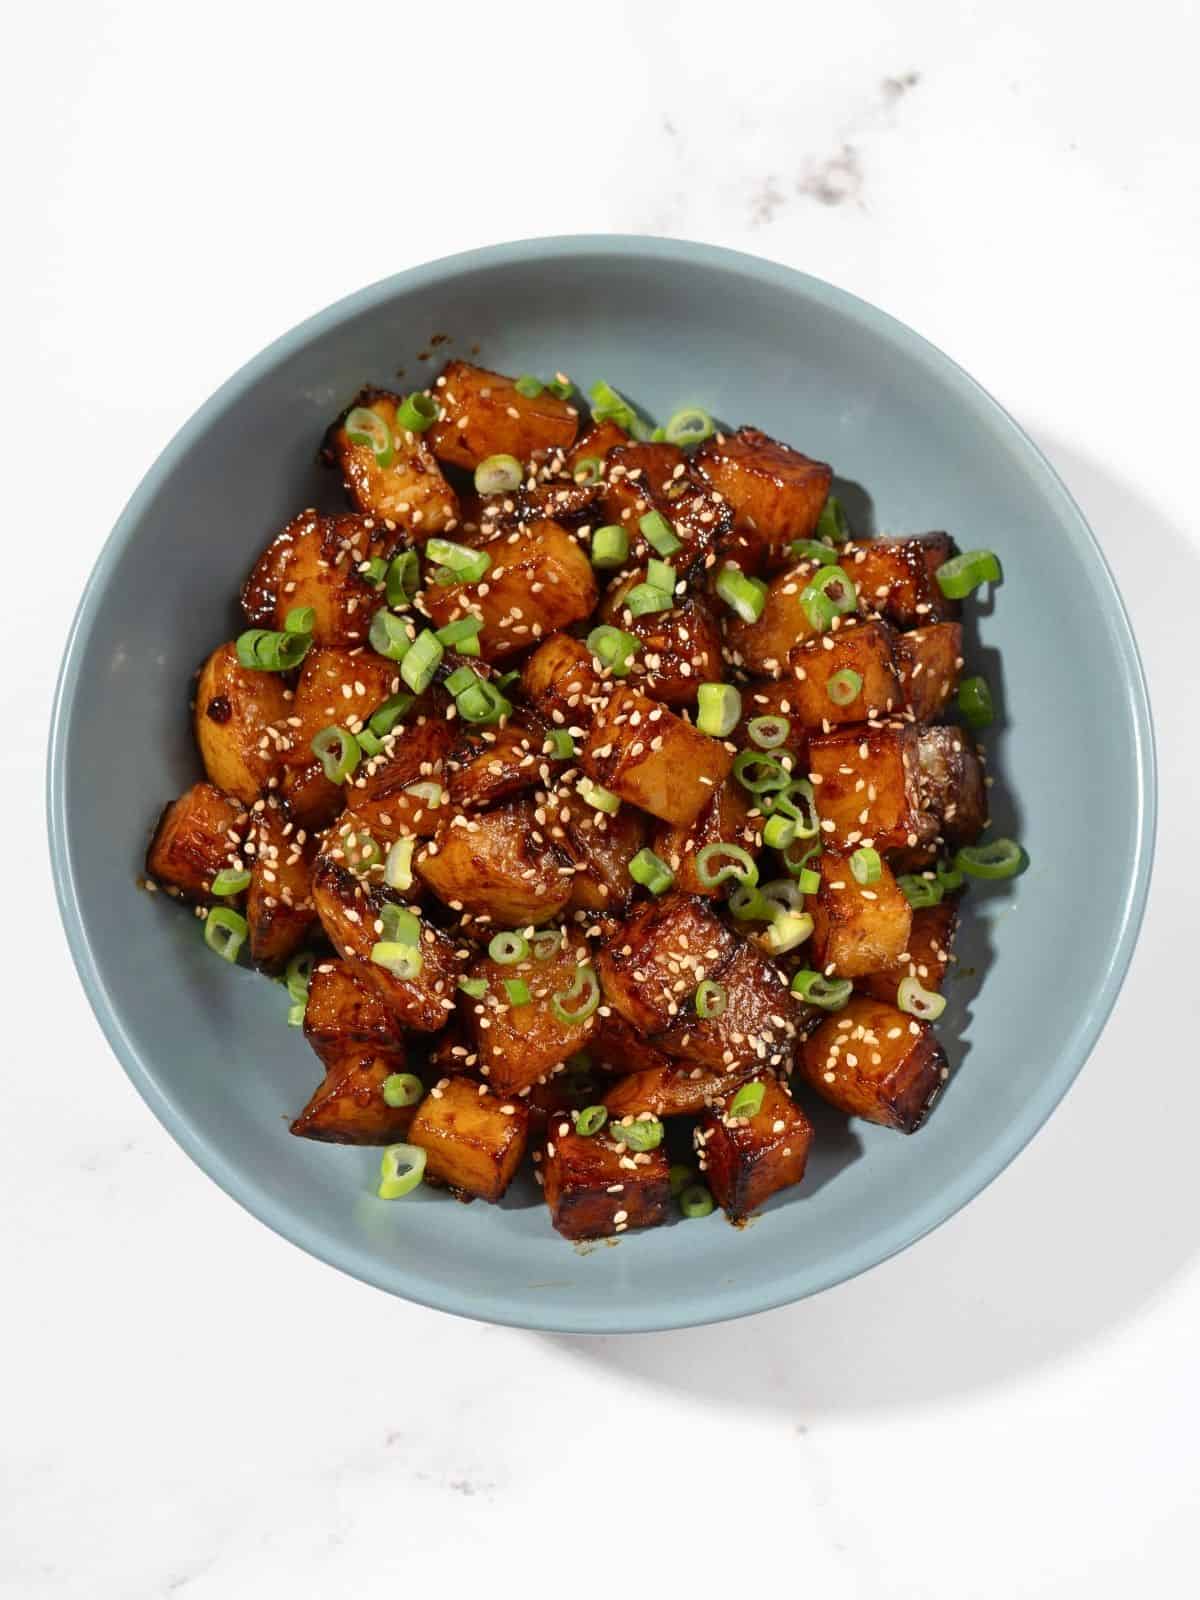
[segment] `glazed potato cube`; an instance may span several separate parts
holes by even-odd
[[[814,926],[809,947],[812,966],[833,976],[857,978],[897,961],[908,947],[913,917],[912,908],[885,861],[879,878],[869,885],[860,885],[853,876],[849,858],[829,851],[816,860],[821,877],[821,889],[806,901]]]
[[[366,720],[386,699],[405,688],[395,663],[369,649],[353,651],[315,646],[304,659],[287,716],[292,720],[287,729],[290,745],[285,756],[289,765],[308,766],[312,760],[311,739],[333,724],[356,732]]]
[[[731,1106],[736,1090],[732,1090],[702,1114],[694,1136],[700,1166],[715,1199],[731,1222],[741,1222],[775,1193],[802,1181],[814,1130],[806,1115],[772,1074],[758,1079],[764,1086],[762,1106],[754,1116],[731,1116]]]
[[[606,1006],[607,1016],[600,1016],[597,1029],[589,1045],[588,1056],[599,1070],[617,1077],[658,1073],[677,1070],[680,1064],[657,1048],[644,1031],[630,1024],[613,1008]]]
[[[903,700],[917,721],[931,721],[940,715],[957,691],[962,663],[962,628],[957,622],[942,622],[893,636],[893,645]]]
[[[526,524],[483,545],[493,563],[482,583],[429,584],[423,592],[422,604],[436,629],[468,616],[482,619],[478,640],[481,657],[490,662],[505,660],[570,624],[590,616],[596,604],[597,590],[591,562],[570,533],[551,520]]]
[[[280,781],[279,792],[297,826],[308,831],[318,831],[328,826],[342,810],[342,791],[326,778],[321,762],[315,757],[306,763],[284,766]]]
[[[406,1141],[426,1150],[426,1182],[449,1189],[462,1199],[480,1198],[494,1203],[504,1195],[520,1163],[528,1136],[528,1111],[520,1101],[500,1098],[468,1078],[454,1076],[439,1080],[419,1106],[409,1128]]]
[[[669,521],[682,547],[670,558],[682,577],[695,572],[707,555],[724,541],[732,526],[732,514],[720,495],[694,470],[680,447],[663,443],[631,443],[612,450],[605,463],[605,484],[601,501],[605,521],[623,526],[629,534],[631,563],[641,566],[656,553],[640,530],[640,518],[649,512],[657,511]]]
[[[977,747],[970,735],[957,728],[936,727],[921,730],[918,740],[918,772],[922,807],[936,818],[942,836],[948,845],[955,846],[975,842],[988,823],[988,808],[983,766]]]
[[[531,484],[529,479],[517,494],[494,497],[484,503],[484,530],[491,524],[498,530],[510,531],[519,524],[549,519],[568,527],[574,528],[585,522],[590,526],[596,526],[599,518],[599,491],[598,487],[556,479]]]
[[[442,930],[425,921],[419,946],[423,967],[414,979],[401,979],[371,960],[371,950],[382,936],[377,924],[382,907],[394,900],[383,888],[367,885],[345,866],[320,854],[315,864],[313,884],[314,902],[325,933],[358,980],[378,995],[403,1023],[419,1032],[437,1032],[454,1012],[458,978],[464,971],[470,953]]]
[[[689,826],[680,828],[659,822],[653,833],[652,848],[671,868],[675,875],[675,888],[681,892],[717,899],[724,898],[729,883],[707,887],[701,883],[696,867],[696,854],[712,843],[723,842],[738,845],[757,857],[762,844],[761,818],[750,818],[751,804],[747,791],[731,776],[724,782]]]
[[[202,668],[196,690],[193,726],[196,740],[208,779],[224,793],[251,805],[278,769],[282,751],[287,749],[286,720],[292,709],[286,695],[282,674],[243,667],[238,660],[234,641],[216,649]]]
[[[386,1145],[404,1139],[414,1118],[415,1107],[391,1107],[385,1101],[382,1088],[389,1075],[406,1070],[403,1048],[378,1053],[369,1047],[345,1046],[326,1061],[326,1074],[301,1113],[290,1125],[291,1134],[319,1141],[355,1145]]]
[[[924,814],[918,788],[917,751],[918,730],[912,726],[885,726],[877,728],[841,729],[809,738],[809,767],[814,777],[816,802],[821,819],[823,843],[846,854],[866,839],[880,852],[925,843],[933,828],[932,820]]]
[[[801,601],[802,594],[819,568],[815,561],[802,561],[781,572],[769,582],[762,614],[756,622],[746,622],[729,612],[725,620],[726,644],[734,662],[756,676],[778,678],[787,675],[789,658],[797,646],[819,636],[809,620]]]
[[[251,880],[245,900],[252,962],[267,972],[278,972],[301,946],[317,917],[311,894],[312,864],[316,851],[316,839],[297,827],[272,794],[261,811],[252,814],[252,831],[245,844]]]
[[[721,680],[723,673],[721,632],[710,604],[701,596],[685,597],[670,610],[634,617],[623,605],[628,592],[645,580],[645,568],[638,569],[610,589],[600,609],[601,620],[610,621],[639,640],[642,646],[633,660],[631,682],[644,693],[671,706],[694,708],[698,684]]]
[[[358,980],[350,963],[338,960],[326,960],[317,964],[312,972],[302,1028],[306,1038],[320,1059],[329,1067],[345,1058],[352,1048],[385,1055],[404,1051],[404,1030],[396,1015],[374,991]]]
[[[241,869],[245,865],[242,848],[248,817],[243,807],[209,783],[198,783],[164,809],[147,850],[146,870],[149,880],[184,898],[202,904],[210,904],[212,879],[225,868]]]
[[[865,721],[900,708],[901,692],[893,655],[891,629],[877,620],[863,619],[797,645],[789,655],[788,664],[792,678],[791,693],[797,719],[810,729]],[[853,673],[862,683],[857,693],[848,701],[830,696],[830,681],[842,673]],[[848,680],[838,679],[835,689]]]
[[[312,635],[316,645],[349,648],[366,643],[373,613],[384,603],[384,589],[369,584],[359,569],[369,558],[387,559],[399,544],[400,535],[372,517],[356,515],[326,516],[309,509],[292,520],[265,549],[246,581],[240,601],[250,626],[283,630],[288,612],[297,607],[311,607],[315,613]]]
[[[549,1119],[544,1157],[539,1170],[554,1229],[570,1240],[586,1240],[619,1235],[631,1229],[657,1226],[668,1220],[670,1196],[669,1160],[663,1147],[636,1154],[603,1133],[586,1138],[575,1132],[569,1118]]]
[[[659,1117],[696,1114],[713,1101],[746,1080],[755,1069],[747,1063],[721,1070],[695,1066],[665,1058],[666,1066],[634,1072],[618,1079],[603,1097],[611,1117],[616,1118],[649,1110]]]
[[[724,744],[701,733],[667,709],[634,689],[617,688],[602,711],[597,713],[582,754],[582,766],[589,777],[659,819],[681,826],[689,825],[728,776],[734,758]]]
[[[754,428],[745,427],[732,434],[718,434],[706,441],[695,454],[695,465],[726,498],[740,527],[750,530],[762,544],[764,559],[770,567],[786,562],[786,548],[790,540],[813,537],[832,483],[831,467],[811,459]]]
[[[545,388],[536,398],[518,392],[512,378],[457,360],[448,363],[433,390],[442,414],[425,435],[437,459],[471,470],[491,454],[509,454],[525,464],[539,451],[569,450],[575,441],[578,424],[577,409]]]
[[[631,901],[636,887],[628,872],[629,863],[646,842],[648,821],[638,809],[624,805],[615,815],[607,815],[585,802],[574,787],[566,784],[555,791],[547,805],[548,816],[547,831],[555,847],[574,868],[567,910],[616,914],[623,912]]]
[[[699,982],[722,971],[732,959],[739,941],[700,898],[674,893],[642,903],[605,944],[598,957],[597,966],[606,1000],[633,1028],[653,1037],[669,1028],[690,1001]]]
[[[867,996],[854,996],[843,1010],[830,1016],[805,1041],[796,1063],[801,1075],[822,1097],[844,1112],[907,1133],[917,1130],[948,1075],[947,1060],[929,1025],[905,1014],[894,1006]]]
[[[750,725],[755,719],[765,716],[782,716],[788,721],[788,730],[784,743],[772,750],[777,757],[791,757],[793,771],[802,774],[808,771],[808,733],[801,720],[792,691],[792,683],[786,679],[779,682],[753,682],[742,689],[742,718],[729,738],[741,749],[758,747],[750,734]]]
[[[436,800],[424,789],[430,783],[444,787],[447,780],[447,760],[455,742],[456,726],[445,720],[446,698],[439,693],[414,704],[401,722],[385,737],[379,753],[362,761],[343,789],[350,826],[365,828],[381,845],[389,845],[401,836],[432,838],[449,811],[444,799]]]
[[[573,474],[583,460],[593,459],[604,462],[611,450],[630,442],[628,434],[614,422],[606,420],[595,424],[579,437],[567,456],[567,469]]]
[[[344,426],[345,414],[332,426],[325,441],[324,458],[341,472],[347,495],[359,511],[405,528],[414,540],[421,541],[434,534],[455,529],[460,515],[457,501],[422,433],[409,431],[397,425],[396,414],[402,398],[389,392],[368,390],[358,395],[353,406],[368,408],[387,425],[393,440],[392,458],[388,466],[381,466],[372,447],[350,441]]]
[[[607,686],[596,669],[590,652],[583,642],[565,633],[556,633],[539,646],[527,659],[522,669],[521,681],[524,692],[549,723],[557,727],[563,727],[581,736],[591,723],[596,705],[607,696]]]
[[[476,810],[485,808],[541,784],[550,784],[554,769],[560,765],[546,750],[546,737],[541,729],[510,723],[501,728],[478,728],[463,732],[448,753],[446,765],[449,802],[455,810]]]
[[[784,1067],[790,1059],[795,1028],[793,1006],[783,971],[777,962],[769,958],[754,944],[736,939],[732,956],[705,974],[720,983],[726,994],[726,1007],[719,1017],[699,1018],[694,1009],[694,987],[666,1029],[655,1035],[653,1043],[668,1055],[718,1072],[742,1065]]]
[[[905,538],[882,538],[843,546],[839,560],[856,582],[863,608],[880,614],[898,628],[911,628],[954,619],[959,615],[959,603],[945,598],[934,574],[952,553],[952,542],[944,532]]]
[[[422,881],[445,903],[504,929],[546,922],[563,910],[571,894],[572,869],[554,850],[530,800],[520,799],[468,819],[457,815],[444,824],[416,858],[415,868]]]
[[[532,952],[527,959],[507,966],[483,956],[470,968],[470,977],[485,981],[488,992],[478,999],[460,993],[459,1009],[478,1054],[480,1072],[497,1093],[514,1094],[529,1087],[588,1044],[598,1022],[595,1012],[577,1022],[565,1022],[555,1013],[554,996],[562,996],[560,1003],[569,1013],[585,1001],[586,990],[572,998],[568,994],[581,969],[594,976],[586,943],[576,935],[567,935],[556,954],[547,959],[537,959]],[[531,996],[527,1003],[514,1004],[505,989],[506,981],[524,982]]]
[[[935,905],[913,911],[912,927],[905,949],[895,961],[858,979],[856,987],[862,992],[889,1003],[895,1003],[900,982],[907,976],[915,976],[925,989],[940,992],[950,963],[952,945],[958,919],[958,907],[954,899],[946,899]]]

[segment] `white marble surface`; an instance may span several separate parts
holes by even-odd
[[[5,1025],[0,1592],[25,1600],[272,1600],[530,1585],[581,1593],[734,1591],[762,1579],[822,1598],[1194,1595],[1200,1296],[1194,914],[1195,666],[1186,612],[1200,573],[1194,514],[1200,122],[1193,74],[1200,32],[1194,6],[1153,0],[1113,16],[1084,5],[702,5],[332,7],[302,1],[181,6],[63,1],[6,18],[4,323],[9,582],[1,637],[8,912],[2,923]],[[732,1327],[620,1341],[549,1338],[476,1326],[396,1303],[304,1257],[240,1211],[187,1162],[142,1106],[111,1058],[69,969],[41,844],[41,763],[51,683],[69,614],[105,531],[163,442],[219,381],[270,337],[342,292],[414,261],[503,237],[582,230],[668,231],[761,251],[836,281],[908,319],[991,386],[1048,452],[1091,518],[1132,606],[1158,709],[1163,790],[1160,866],[1146,930],[1124,997],[1083,1079],[1030,1150],[968,1210],[900,1259],[818,1300]]]

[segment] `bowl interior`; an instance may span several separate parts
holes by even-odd
[[[1137,928],[1149,867],[1154,798],[1148,715],[1133,641],[1109,575],[1079,514],[1038,453],[993,402],[943,356],[884,315],[814,280],[744,256],[669,242],[614,240],[533,241],[433,264],[358,294],[284,337],[227,384],[169,446],[133,499],[97,567],[70,641],[51,748],[51,834],[65,919],[86,986],[119,1057],[171,1133],[231,1194],[296,1243],[381,1287],[453,1311],[538,1327],[600,1331],[683,1325],[775,1306],[851,1275],[909,1243],[981,1189],[1041,1124],[1082,1063],[1115,997]],[[740,1232],[716,1217],[627,1238],[611,1248],[574,1249],[554,1234],[531,1183],[493,1209],[420,1193],[402,1206],[371,1198],[378,1152],[313,1145],[290,1137],[286,1123],[317,1082],[318,1062],[286,1020],[283,990],[215,960],[180,907],[135,892],[148,831],[161,805],[199,776],[187,717],[191,675],[209,649],[238,630],[235,591],[263,543],[298,508],[340,499],[314,454],[326,423],[365,380],[400,387],[428,382],[445,354],[475,351],[483,363],[511,372],[567,370],[585,385],[603,375],[661,418],[684,403],[700,404],[731,424],[751,422],[834,465],[860,531],[951,530],[963,548],[989,545],[1002,555],[1005,585],[968,624],[968,662],[989,676],[1004,717],[986,737],[996,823],[1024,840],[1032,865],[1016,884],[974,890],[942,1030],[955,1073],[927,1125],[912,1139],[819,1112],[810,1176]]]

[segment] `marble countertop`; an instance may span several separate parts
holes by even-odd
[[[9,912],[3,923],[7,1065],[0,1592],[24,1600],[274,1600],[490,1589],[506,1578],[578,1592],[737,1591],[759,1578],[833,1600],[1193,1594],[1200,1278],[1195,1142],[1200,1110],[1190,862],[1200,761],[1183,711],[1198,674],[1179,603],[1200,581],[1193,501],[1200,132],[1195,8],[1151,0],[1131,15],[1040,3],[808,6],[610,5],[604,12],[545,4],[342,13],[304,1],[194,8],[72,1],[9,19],[10,79],[0,112],[10,157],[5,289],[10,548],[17,564],[2,643]],[[548,1337],[474,1325],[392,1301],[300,1254],[241,1211],[181,1156],[114,1064],[69,967],[42,849],[41,770],[52,681],[70,612],[104,535],[154,455],[218,382],[275,334],[348,290],[409,263],[503,237],[603,229],[681,234],[761,252],[837,282],[904,318],[983,380],[1044,448],[1089,516],[1130,604],[1157,705],[1163,797],[1159,866],[1147,924],[1124,995],[1085,1074],[1032,1147],[968,1209],[905,1255],[816,1300],[729,1327],[626,1339]]]

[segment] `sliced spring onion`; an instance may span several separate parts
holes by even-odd
[[[777,955],[787,952],[807,940],[813,932],[814,924],[812,916],[806,912],[786,911],[775,915],[761,936],[762,945],[772,954]]]
[[[689,1219],[699,1219],[709,1215],[715,1210],[715,1202],[709,1189],[701,1183],[691,1183],[682,1189],[678,1196],[678,1204],[682,1215]]]
[[[402,661],[413,643],[414,635],[407,622],[386,609],[379,609],[372,618],[368,635],[368,642],[374,651],[388,659],[398,662]]]
[[[765,898],[779,910],[785,912],[799,912],[804,910],[803,894],[798,884],[790,878],[779,878],[761,884],[761,891]]]
[[[382,557],[374,556],[365,561],[357,568],[358,576],[371,587],[378,588],[385,583],[389,564]]]
[[[371,449],[375,456],[377,465],[385,469],[392,464],[394,457],[394,443],[391,432],[385,420],[369,407],[355,407],[347,414],[343,425],[348,439],[353,444],[364,446]]]
[[[669,563],[658,558],[651,558],[647,565],[646,583],[670,596],[674,594],[677,582],[677,572]]]
[[[807,861],[823,852],[819,838],[812,842],[798,838],[782,852],[783,863],[790,875],[799,879],[807,869]]]
[[[964,882],[964,872],[944,862],[939,862],[935,869],[937,881],[944,894],[952,893],[960,889]]]
[[[733,762],[732,769],[734,775],[744,788],[756,795],[785,790],[793,780],[789,772],[775,756],[758,750],[747,749],[740,752]]]
[[[284,979],[289,996],[295,1002],[301,1002],[307,999],[315,957],[310,950],[294,956],[287,964]]]
[[[593,566],[602,569],[615,569],[623,565],[629,554],[629,540],[627,530],[619,525],[609,524],[597,528],[591,538],[591,559]]]
[[[386,737],[404,716],[414,703],[414,696],[405,692],[401,692],[385,700],[369,718],[369,728],[381,738]]]
[[[382,740],[368,727],[359,730],[356,736],[361,752],[368,757],[378,756],[383,747]]]
[[[380,1168],[380,1179],[377,1189],[377,1196],[387,1201],[405,1197],[419,1187],[422,1181],[426,1164],[426,1152],[424,1148],[409,1144],[399,1143],[388,1147],[382,1153]]]
[[[211,884],[211,893],[218,898],[239,894],[249,887],[251,880],[251,873],[244,869],[237,870],[225,868],[219,871],[214,877]]]
[[[797,885],[801,893],[806,896],[816,895],[820,890],[822,881],[820,872],[807,868],[802,868],[796,876]]]
[[[836,552],[832,545],[820,540],[800,539],[791,542],[788,548],[788,556],[795,561],[815,561],[822,565],[836,564]]]
[[[406,796],[419,800],[430,809],[437,809],[446,801],[446,791],[439,782],[429,780],[422,780],[406,786],[402,792]]]
[[[428,540],[424,548],[427,559],[452,573],[455,582],[476,583],[486,574],[492,563],[488,553],[441,538],[436,537]]]
[[[401,892],[411,889],[413,882],[412,863],[415,845],[415,840],[411,838],[398,838],[389,848],[384,867],[384,881],[387,886]]]
[[[423,1096],[424,1090],[421,1079],[411,1073],[392,1073],[385,1078],[382,1087],[382,1094],[385,1104],[392,1108],[405,1108],[417,1104]]]
[[[572,477],[575,482],[585,487],[592,487],[603,478],[604,464],[600,457],[581,457],[574,465],[572,469]]]
[[[380,908],[379,918],[383,928],[381,937],[386,942],[415,946],[419,946],[421,934],[421,925],[419,917],[406,907],[389,903]]]
[[[772,750],[785,744],[791,732],[790,719],[780,714],[768,714],[753,718],[749,723],[747,731],[752,742],[761,749]]]
[[[633,587],[625,596],[622,602],[623,607],[634,617],[671,610],[675,602],[673,595],[644,582]]]
[[[996,555],[988,549],[966,552],[951,558],[937,569],[936,577],[943,594],[949,599],[962,599],[984,583],[998,583],[1002,581],[1002,570]]]
[[[548,381],[545,386],[549,390],[558,398],[564,400],[569,399],[574,392],[574,383],[564,374],[556,374],[554,378]]]
[[[655,509],[640,516],[638,526],[642,535],[659,556],[665,558],[678,552],[682,547],[682,542],[677,536],[672,525],[662,513]]]
[[[460,655],[478,656],[480,652],[478,637],[483,625],[482,619],[475,615],[454,620],[437,630],[436,637],[445,647],[455,649]]]
[[[829,494],[819,518],[816,531],[818,539],[835,544],[842,544],[849,538],[850,532],[844,510],[836,496]]]
[[[485,458],[474,469],[474,487],[481,496],[511,493],[519,489],[523,481],[523,469],[519,460],[510,454],[497,454]]]
[[[958,689],[957,702],[959,710],[967,726],[973,729],[981,729],[990,725],[994,719],[994,708],[989,685],[983,676],[973,676],[962,680]]]
[[[584,801],[596,809],[610,815],[615,815],[619,810],[621,802],[618,796],[603,786],[586,777],[580,777],[577,786],[577,792]]]
[[[385,582],[386,599],[389,606],[397,610],[403,610],[412,604],[420,585],[420,562],[416,551],[408,550],[396,555],[388,565]]]
[[[829,699],[837,706],[844,707],[851,704],[861,693],[863,685],[863,678],[858,672],[848,668],[843,668],[830,676],[826,684],[826,691]]]
[[[674,874],[668,865],[648,847],[644,847],[635,854],[628,864],[628,871],[633,880],[646,888],[653,896],[659,896],[671,888],[675,881]]]
[[[754,887],[758,882],[758,871],[756,863],[748,851],[742,846],[718,841],[705,846],[695,856],[695,868],[698,881],[704,888],[713,888],[731,879],[746,887]]]
[[[218,906],[210,909],[204,923],[204,937],[206,945],[227,962],[234,963],[248,934],[248,923],[242,915],[228,907]]]
[[[655,1149],[661,1144],[664,1134],[663,1122],[657,1116],[641,1116],[631,1120],[623,1119],[609,1124],[609,1135],[636,1152],[645,1152]]]
[[[458,989],[475,999],[481,999],[488,991],[488,982],[482,978],[459,977],[457,985]]]
[[[305,1020],[306,1006],[305,1002],[299,1001],[291,1004],[288,1008],[287,1021],[288,1026],[295,1027],[302,1026]]]
[[[569,986],[551,996],[551,1010],[556,1019],[565,1027],[574,1027],[592,1016],[600,1004],[600,985],[594,969],[590,964],[577,967],[574,976]]]
[[[641,647],[640,641],[633,635],[606,623],[594,629],[587,636],[587,646],[592,655],[615,677],[625,677],[629,675],[634,657]]]
[[[400,676],[414,693],[421,694],[430,686],[444,653],[443,647],[436,634],[427,629],[421,632],[412,643],[400,663]]]
[[[357,829],[346,838],[344,852],[345,866],[358,875],[364,875],[381,862],[383,858],[382,848],[371,834],[361,829]],[[351,837],[354,841],[353,847],[348,843]]]
[[[771,921],[778,913],[778,905],[765,897],[759,889],[749,884],[740,884],[729,895],[728,906],[733,916],[740,921]]]
[[[763,842],[770,848],[782,850],[792,843],[796,836],[796,820],[790,817],[782,814],[772,814],[765,823],[763,830]]]
[[[716,589],[718,595],[743,622],[755,623],[762,615],[766,600],[767,586],[762,580],[746,576],[739,568],[732,564],[726,564],[718,575]]]
[[[715,738],[725,738],[733,731],[741,717],[742,706],[740,693],[734,686],[722,683],[706,683],[699,687],[697,693],[698,714],[696,726],[705,734]]]
[[[661,426],[656,426],[650,431],[649,442],[658,443],[665,442],[666,438],[665,429]]]
[[[530,952],[529,940],[517,931],[504,931],[493,936],[488,947],[489,957],[499,965],[513,965],[527,958]]]
[[[840,566],[832,565],[820,569],[810,580],[800,596],[800,603],[812,628],[818,632],[826,632],[836,617],[854,611],[857,605],[857,590],[852,580]]]
[[[387,941],[373,943],[370,953],[371,962],[384,968],[399,980],[408,981],[415,979],[421,972],[423,959],[419,949],[415,944]]]
[[[941,885],[933,878],[909,874],[897,876],[897,884],[914,909],[923,909],[939,904],[943,895]]]
[[[819,837],[820,821],[816,808],[813,787],[809,779],[791,779],[783,790],[762,793],[759,800],[760,808],[771,814],[787,816],[794,824],[794,836],[796,840],[811,840]]]
[[[740,1087],[734,1096],[728,1108],[728,1116],[751,1118],[757,1115],[761,1110],[765,1094],[765,1085],[761,1082],[749,1082]]]
[[[320,759],[326,777],[331,783],[342,784],[357,768],[361,754],[359,745],[353,735],[340,726],[331,725],[318,732],[311,741],[311,750]]]
[[[583,1137],[592,1137],[602,1129],[608,1120],[608,1112],[605,1106],[596,1104],[585,1107],[579,1113],[575,1125],[575,1132]]]
[[[713,1019],[719,1017],[724,1013],[727,1003],[727,992],[724,986],[715,980],[705,979],[695,989],[694,1002],[697,1015],[704,1019]]]
[[[292,607],[286,614],[284,624],[284,631],[289,634],[304,635],[310,635],[313,631],[316,621],[316,612],[312,606]]]
[[[937,1019],[946,1008],[946,1000],[941,994],[925,989],[916,977],[910,975],[903,978],[898,985],[896,1004],[899,1010],[925,1021],[931,1022]]]
[[[684,447],[698,444],[715,433],[715,424],[710,414],[698,407],[688,407],[675,412],[668,420],[663,431],[665,442]]]
[[[311,647],[312,635],[254,628],[239,635],[235,645],[237,660],[245,668],[262,671],[290,671],[301,663]]]
[[[850,979],[831,980],[821,973],[810,969],[805,969],[795,973],[791,981],[791,992],[807,1003],[828,1011],[842,1010],[851,997],[853,985]]]
[[[571,760],[578,754],[575,742],[566,729],[554,727],[548,730],[543,741],[542,753],[556,760]]]
[[[514,380],[513,386],[518,393],[528,398],[536,398],[543,392],[545,385],[535,376],[528,374],[523,374]]]
[[[477,672],[470,667],[465,665],[455,669],[447,675],[444,686],[448,693],[456,697],[468,688],[481,681]]]
[[[954,858],[954,868],[970,876],[982,879],[997,880],[1012,877],[1021,869],[1025,858],[1021,846],[1011,839],[999,838],[981,846],[964,846],[957,851]]]
[[[678,1198],[685,1188],[697,1181],[698,1175],[695,1167],[682,1163],[672,1163],[669,1169],[669,1185],[672,1196]]]
[[[521,1006],[531,1003],[531,993],[527,983],[523,979],[515,978],[504,980],[504,986],[509,1003],[513,1006]]]
[[[512,706],[493,682],[477,678],[475,682],[460,691],[456,696],[456,705],[460,716],[466,721],[479,725],[496,723],[511,712]]]
[[[628,401],[614,388],[604,380],[598,380],[588,391],[593,418],[598,422],[609,420],[613,421],[636,439],[644,438],[650,430]]]
[[[878,851],[870,847],[860,847],[853,852],[850,858],[850,865],[852,874],[857,883],[864,886],[878,881],[882,872],[882,860]]]
[[[541,961],[548,960],[557,954],[562,947],[564,936],[560,929],[542,929],[533,934],[530,941],[532,953],[535,959]]]
[[[398,426],[409,432],[422,433],[438,418],[439,408],[437,402],[430,396],[416,390],[408,396],[396,410],[396,421]]]

